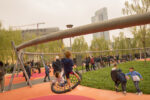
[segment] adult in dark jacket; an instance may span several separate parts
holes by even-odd
[[[39,62],[38,61],[35,65],[37,66],[38,72],[40,75],[41,71],[41,63]]]
[[[0,82],[1,92],[4,92],[4,85],[5,79],[6,69],[5,71],[4,65],[2,61],[0,61]]]
[[[60,73],[62,70],[62,63],[59,59],[59,56],[57,56],[56,55],[55,60],[52,64],[52,66],[54,70],[54,75],[57,71],[58,72]]]
[[[29,65],[31,63],[28,62],[26,63],[25,64],[25,69],[30,80],[31,74],[31,69]],[[25,75],[25,72],[24,74],[26,82],[27,80],[27,79]],[[27,83],[28,85],[30,84],[28,83]]]
[[[90,71],[89,67],[90,61],[90,57],[86,57],[85,62],[86,71]]]
[[[121,82],[121,84],[123,93],[126,94],[126,85],[127,81],[125,77],[125,74],[121,72],[121,70],[117,68],[117,66],[115,63],[114,66],[111,71],[111,77],[115,84],[115,88],[117,93],[118,91],[118,87]]]

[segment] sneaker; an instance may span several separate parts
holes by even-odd
[[[118,87],[115,87],[116,92],[120,92],[119,91]]]
[[[125,91],[123,91],[123,94],[126,95],[128,93]]]
[[[138,95],[142,95],[144,93],[140,92],[139,91]]]
[[[46,82],[46,80],[43,81]]]

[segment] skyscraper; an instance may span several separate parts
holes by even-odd
[[[104,8],[102,8],[96,11],[95,14],[91,19],[92,23],[99,22],[106,20],[108,20],[107,9],[105,6]],[[109,33],[109,31],[104,31],[106,32],[98,32],[93,34],[93,38],[96,37],[102,37],[102,35],[105,39],[106,40],[110,40]]]

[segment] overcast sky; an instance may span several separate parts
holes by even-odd
[[[124,4],[125,0],[0,0],[0,20],[5,28],[7,28],[10,26],[14,26],[38,23],[39,22],[46,22],[44,23],[46,24],[38,26],[41,28],[50,27],[58,27],[61,29],[66,29],[66,24],[72,24],[75,26],[73,27],[91,23],[91,17],[94,16],[95,11],[101,9],[99,8],[107,7],[108,11],[108,17],[109,19],[123,16],[121,11],[124,6]],[[127,30],[128,29],[124,29],[122,30],[118,30],[110,31],[110,37],[112,41],[112,36],[118,36],[118,33],[121,31],[125,31],[127,36],[131,36],[130,35]],[[84,37],[86,38],[86,41],[88,41],[89,46],[90,44],[89,40],[90,42],[92,39],[92,35],[88,35]],[[30,27],[23,27],[26,29],[35,28],[35,25],[34,27],[28,26]],[[68,44],[69,41],[67,40],[66,39],[65,44]]]

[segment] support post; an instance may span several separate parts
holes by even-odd
[[[140,59],[142,59],[141,49],[139,49],[140,51]]]
[[[17,72],[17,76],[18,78],[20,68],[19,68],[18,64],[19,64],[17,60],[16,64]]]
[[[21,56],[19,56],[19,52],[17,50],[15,46],[15,44],[12,40],[11,44],[12,42],[12,46],[15,52],[16,56],[18,60],[19,63],[20,61],[21,68],[22,68],[26,78],[27,78],[27,82],[29,83],[30,87],[32,87],[31,81],[30,80],[24,67],[24,65],[21,59]],[[12,84],[12,83],[11,82],[11,84]]]
[[[12,89],[12,85],[15,74],[16,70],[16,64],[13,69],[13,72],[9,83],[8,90],[11,90]]]
[[[42,62],[44,67],[45,67],[45,63],[43,57],[43,55],[41,55]]]

